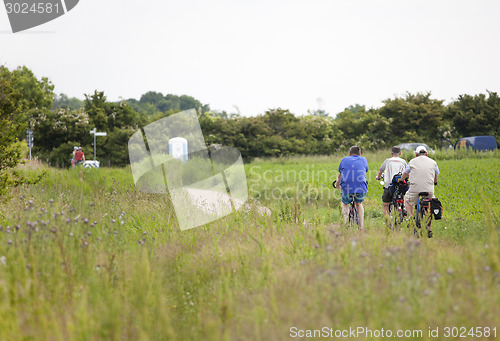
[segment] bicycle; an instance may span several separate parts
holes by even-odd
[[[407,213],[404,207],[404,196],[408,188],[406,182],[400,183],[396,177],[399,175],[400,177],[400,173],[395,175],[391,184],[390,187],[395,188],[394,192],[392,194],[392,200],[389,204],[389,228],[396,230],[402,223],[404,219],[407,215]],[[383,179],[385,177],[382,175],[380,180],[380,184],[382,185],[386,184]]]
[[[404,194],[407,192],[404,190],[405,186],[407,191],[407,184],[398,182],[395,183],[393,182],[395,189],[391,203],[389,205],[390,223],[393,223],[393,229],[397,229],[402,224],[403,220],[407,213],[404,207]]]
[[[430,229],[432,222],[432,213],[429,212],[430,201],[429,199],[425,199],[422,197],[427,197],[429,193],[427,192],[419,192],[419,198],[415,207],[415,219],[414,234],[419,238],[423,236],[422,225],[426,227],[428,237],[431,238],[432,236],[432,232]]]
[[[355,224],[359,226],[360,226],[359,221],[359,217],[357,208],[354,200],[354,196],[352,196],[350,202],[348,220],[349,228],[354,229]],[[336,179],[332,184],[333,187],[336,188]]]

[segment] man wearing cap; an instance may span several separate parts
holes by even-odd
[[[416,157],[409,162],[401,177],[402,180],[409,178],[410,183],[410,187],[405,196],[405,207],[409,215],[413,216],[413,208],[417,203],[420,192],[428,192],[426,199],[434,198],[434,187],[437,183],[439,171],[437,164],[434,160],[428,157],[426,148],[423,146],[418,146],[415,151]],[[432,233],[429,226],[428,238],[432,238]]]

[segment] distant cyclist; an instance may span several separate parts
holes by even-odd
[[[79,148],[75,153],[74,159],[74,163],[73,166],[80,164],[83,164],[81,163],[85,162],[85,156],[83,152],[81,147],[79,147]]]
[[[401,153],[400,147],[394,146],[391,152],[392,157],[385,160],[381,166],[378,174],[376,178],[377,180],[381,179],[382,174],[384,174],[384,190],[382,195],[383,209],[384,215],[389,216],[389,205],[392,201],[393,197],[393,194],[390,188],[391,183],[395,174],[402,173],[406,169],[407,165],[406,161],[400,157]]]
[[[418,146],[415,151],[416,157],[409,162],[402,175],[402,180],[409,178],[410,186],[405,198],[405,207],[409,215],[413,217],[413,208],[416,204],[419,198],[419,192],[428,192],[428,196],[423,198],[430,199],[434,197],[434,187],[437,183],[439,172],[438,164],[432,159],[427,156],[427,149],[423,146]],[[428,238],[432,237],[431,227],[429,226]]]
[[[349,156],[342,159],[338,168],[339,173],[336,184],[336,187],[341,189],[342,212],[344,217],[344,222],[347,224],[349,212],[349,204],[354,199],[358,212],[360,229],[364,229],[364,210],[362,202],[363,202],[367,192],[367,181],[366,174],[368,171],[368,164],[365,157],[360,156],[361,151],[358,146],[352,146],[350,149]]]

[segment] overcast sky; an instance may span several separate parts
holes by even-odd
[[[273,107],[287,108],[297,115],[306,114],[308,109],[322,109],[334,114],[355,103],[380,108],[383,100],[407,92],[432,91],[433,97],[449,101],[464,93],[474,94],[500,90],[500,1],[493,0],[443,1],[368,0],[364,1],[302,0],[175,0],[80,0],[79,4],[65,15],[48,23],[23,32],[12,34],[5,8],[0,6],[0,63],[11,69],[26,64],[38,77],[47,76],[55,85],[55,92],[81,98],[97,89],[105,92],[109,100],[138,98],[147,91],[191,95],[215,110],[236,112],[235,105],[243,115],[258,115]]]

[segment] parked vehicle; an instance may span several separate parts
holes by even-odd
[[[497,142],[493,136],[473,136],[471,137],[465,137],[458,140],[455,145],[455,149],[466,148],[472,148],[473,151],[485,151],[494,150],[498,148]]]
[[[417,147],[419,146],[423,146],[427,149],[428,153],[429,154],[433,154],[435,153],[433,149],[428,146],[427,144],[423,143],[419,142],[421,143],[402,143],[396,146],[402,149],[400,150],[408,150],[414,152]]]

